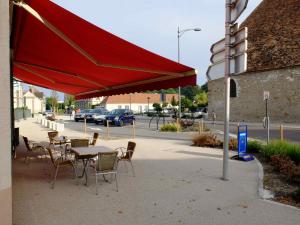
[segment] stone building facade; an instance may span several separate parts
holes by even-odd
[[[236,76],[232,76],[231,87],[231,121],[244,121],[261,122],[265,113],[265,104],[263,100],[263,91],[270,91],[269,108],[270,117],[271,121],[286,122],[300,122],[300,0],[264,0],[242,24],[241,27],[248,26],[248,67],[247,72]],[[217,116],[217,120],[224,120],[224,78],[220,79],[214,80],[208,82],[208,96],[209,104],[208,109],[210,114],[214,111]]]

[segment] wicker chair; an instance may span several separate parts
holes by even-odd
[[[42,155],[46,156],[46,152],[44,146],[43,146],[38,143],[37,143],[30,141],[29,140],[27,137],[23,136],[23,138],[27,151],[27,153],[25,157],[25,163],[29,162],[28,161],[28,158],[32,155],[37,156],[36,152],[37,153],[42,153]]]
[[[121,154],[118,159],[118,161],[130,162],[128,163],[130,163],[132,168],[133,176],[135,176],[135,173],[134,168],[132,162],[132,158],[136,145],[136,143],[134,142],[129,141],[127,147],[128,148],[122,147],[120,147],[114,150],[120,150]]]
[[[52,144],[53,145],[61,145],[61,141],[57,141],[56,138],[58,138],[58,132],[56,131],[51,131],[53,132],[48,132],[48,134],[50,145]]]
[[[75,175],[75,179],[77,179],[77,170],[76,163],[75,163],[71,160],[63,158],[65,157],[60,156],[55,158],[53,154],[52,150],[49,146],[47,149],[50,156],[50,157],[52,164],[53,165],[55,170],[54,177],[51,183],[51,188],[55,188],[54,187],[56,180],[59,169],[59,168],[64,167],[69,167],[73,168],[74,173]]]
[[[90,145],[95,146],[99,137],[99,133],[94,133],[93,136],[93,138],[90,144]]]
[[[116,187],[116,191],[118,192],[117,172],[118,156],[118,152],[116,151],[117,152],[103,153],[98,153],[98,158],[92,166],[94,168],[96,185],[96,195],[98,195],[98,176],[101,174],[106,181],[105,176],[106,175],[110,175],[108,174],[115,175]]]

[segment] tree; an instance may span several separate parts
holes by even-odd
[[[171,103],[172,106],[174,107],[178,105],[178,101],[176,101],[174,96],[172,96]]]
[[[190,109],[190,107],[191,107],[193,103],[192,102],[189,98],[185,97],[182,97],[181,100],[181,108],[183,109],[188,108],[186,109]]]
[[[158,103],[153,103],[153,107],[155,111],[159,113],[160,112],[162,111],[162,108],[160,104]]]
[[[52,111],[55,113],[55,111],[57,111],[58,100],[58,96],[57,91],[53,90],[51,93],[51,96],[49,100],[50,100],[51,104]]]
[[[188,99],[193,101],[194,97],[198,94],[202,92],[201,87],[197,86],[190,86],[182,88],[181,93],[183,95],[188,98]]]
[[[75,107],[75,100],[74,96],[70,95],[69,94],[65,100],[65,106],[69,107],[67,108],[71,108]]]
[[[204,92],[208,92],[208,83],[207,82],[201,86],[201,88]]]
[[[207,106],[208,102],[208,97],[206,92],[202,92],[198,94],[194,97],[194,102],[199,106],[197,107],[202,107]]]

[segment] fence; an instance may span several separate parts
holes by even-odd
[[[53,121],[48,120],[41,116],[36,118],[37,122],[41,124],[43,126],[53,130],[58,131],[60,132],[64,130],[64,124]]]
[[[25,119],[31,117],[31,110],[27,109],[19,108],[15,108],[14,111],[14,119],[16,120]]]

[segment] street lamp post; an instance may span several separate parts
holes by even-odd
[[[184,33],[188,32],[189,31],[193,31],[197,32],[202,30],[199,28],[194,28],[184,29],[180,30],[179,26],[177,32],[178,46],[178,63],[180,63],[180,39]],[[181,88],[179,85],[178,90],[178,116],[180,120],[181,118]]]

